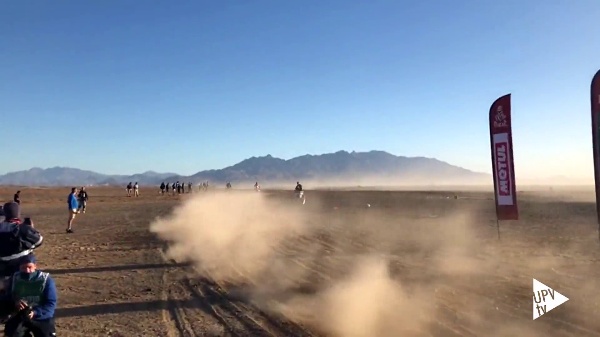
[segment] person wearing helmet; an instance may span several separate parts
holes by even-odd
[[[302,190],[302,186],[298,181],[297,184],[295,188],[295,192],[301,192]]]
[[[23,222],[20,218],[20,205],[14,202],[10,202],[3,205],[5,219],[0,224],[0,276],[9,276],[18,270],[19,265],[18,263],[19,259],[31,253],[43,243],[43,237],[33,226]]]

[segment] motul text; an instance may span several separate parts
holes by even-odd
[[[511,196],[511,189],[509,169],[508,154],[508,142],[499,142],[495,144],[495,149],[496,165],[498,184],[498,192],[499,196]]]

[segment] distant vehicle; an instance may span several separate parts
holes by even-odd
[[[296,199],[300,199],[300,200],[304,206],[305,202],[306,204],[306,199],[304,193],[304,191],[294,191],[295,197]]]

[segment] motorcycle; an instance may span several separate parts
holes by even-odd
[[[296,200],[297,199],[300,199],[303,205],[306,203],[306,199],[304,193],[304,191],[294,191]]]

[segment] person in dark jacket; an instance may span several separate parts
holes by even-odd
[[[20,270],[12,276],[9,287],[10,291],[9,299],[15,306],[16,314],[11,317],[5,324],[5,335],[13,337],[24,337],[27,330],[31,332],[35,337],[50,337],[56,335],[55,323],[54,319],[58,296],[55,282],[49,273],[38,270],[35,256],[32,254],[20,258]]]
[[[77,208],[78,213],[80,212],[85,213],[88,199],[88,195],[86,190],[85,192],[85,187],[82,186],[80,192],[79,190],[78,199],[78,210]]]
[[[31,253],[43,243],[43,236],[32,226],[23,224],[20,218],[20,205],[14,202],[5,203],[3,207],[5,215],[4,221],[0,223],[0,276],[7,276],[11,275],[18,270],[18,259]]]
[[[19,192],[18,190],[14,196],[13,201],[18,204],[20,204],[21,203],[20,196],[21,191],[19,189]]]

